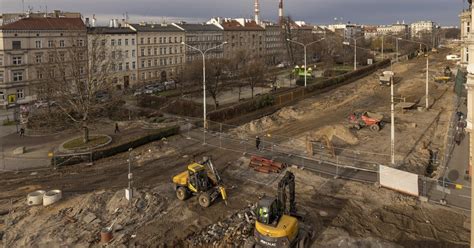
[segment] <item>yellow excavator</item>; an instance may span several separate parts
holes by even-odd
[[[285,175],[278,184],[278,192],[276,197],[265,196],[259,200],[256,210],[257,219],[255,225],[254,236],[247,240],[245,247],[297,247],[299,248],[308,247],[312,235],[308,228],[301,221],[302,217],[296,212],[295,191],[295,178],[293,173],[287,171]],[[288,209],[287,207],[288,200]]]
[[[202,162],[198,163],[195,162],[188,165],[187,170],[173,177],[172,180],[175,186],[177,199],[184,201],[193,195],[197,195],[199,204],[200,205],[205,208],[209,207],[220,195],[227,206],[227,195],[221,178],[212,163],[211,158],[205,157]]]

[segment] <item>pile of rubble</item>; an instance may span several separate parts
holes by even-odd
[[[201,230],[200,232],[192,234],[186,238],[186,241],[190,247],[242,247],[247,239],[252,236],[256,218],[255,211],[256,205],[249,205],[249,206],[235,213],[226,219],[210,225]]]
[[[136,234],[136,229],[145,223],[150,222],[164,213],[166,199],[156,193],[156,189],[145,189],[134,192],[131,202],[126,199],[124,190],[114,191],[98,191],[75,197],[70,196],[57,203],[47,207],[40,206],[31,208],[21,201],[16,203],[9,223],[9,227],[5,233],[8,238],[7,247],[37,246],[44,247],[54,244],[61,244],[67,246],[87,247],[99,244],[101,229],[110,228],[113,238],[110,245],[117,247],[132,242]]]

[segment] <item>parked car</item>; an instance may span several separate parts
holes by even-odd
[[[45,108],[51,106],[52,106],[57,103],[54,101],[39,100],[34,103],[35,108]]]
[[[171,80],[164,82],[164,88],[165,90],[174,89],[176,88],[176,82],[174,80]]]
[[[97,101],[102,103],[106,102],[110,100],[110,96],[108,92],[104,91],[98,91],[100,92],[96,92],[95,97]]]
[[[452,61],[457,61],[461,60],[461,59],[459,55],[455,55],[451,54],[452,55],[447,55],[446,58],[447,60]]]

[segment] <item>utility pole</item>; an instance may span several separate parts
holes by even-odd
[[[426,99],[426,108],[428,111],[429,107],[429,60],[427,55],[426,64],[426,93],[425,97]]]
[[[358,70],[357,69],[357,39],[354,39],[354,43],[355,41],[354,46],[354,71]]]
[[[396,61],[398,64],[399,51],[399,47],[398,42],[399,38],[397,38],[396,41]]]
[[[394,165],[395,165],[395,130],[394,111],[394,91],[393,76],[391,79],[391,164]]]
[[[382,47],[381,51],[382,55],[382,60],[384,60],[384,35],[382,35]]]
[[[125,191],[125,196],[128,201],[131,202],[133,195],[132,183],[133,175],[131,172],[131,168],[132,152],[133,148],[129,148],[128,169],[128,187]]]

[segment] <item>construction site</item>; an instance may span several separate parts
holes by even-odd
[[[446,48],[430,55],[430,99],[425,100],[425,56],[404,60],[384,68],[394,72],[395,130],[394,154],[395,164],[391,164],[390,87],[380,83],[381,70],[345,85],[322,91],[268,115],[235,126],[209,121],[209,128],[206,132],[192,119],[172,117],[180,127],[180,133],[101,160],[56,168],[2,173],[0,200],[0,238],[4,247],[253,247],[257,244],[270,246],[325,247],[468,247],[470,231],[468,213],[465,209],[443,205],[385,187],[379,183],[338,172],[338,168],[349,165],[363,171],[377,171],[377,166],[383,165],[436,180],[445,174],[443,162],[452,117],[456,110],[456,101],[452,81],[435,83],[433,78],[442,74],[446,66],[454,68],[455,64],[445,59],[452,49]],[[318,162],[337,164],[335,175],[316,170]],[[376,118],[374,123],[350,121],[363,116]],[[440,154],[433,163],[433,153]],[[130,127],[139,125],[129,122]]]

